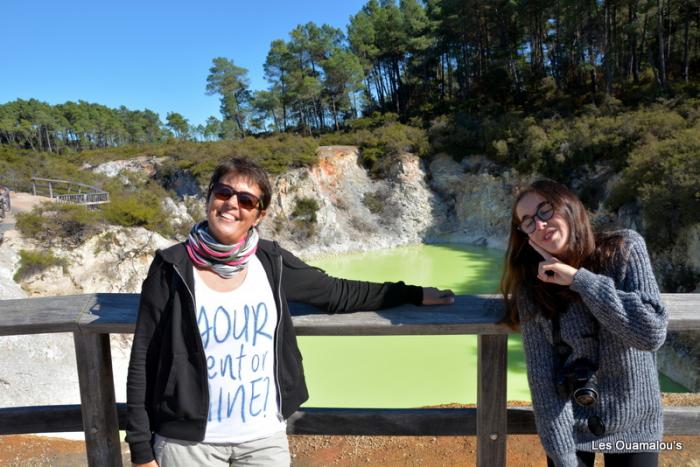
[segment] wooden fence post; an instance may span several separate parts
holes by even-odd
[[[507,380],[507,335],[492,335],[484,334],[478,336],[477,393],[477,466],[482,467],[506,466],[507,406],[506,408]]]
[[[81,399],[81,410],[86,443],[88,463],[89,467],[122,467],[122,462],[118,428],[118,421],[114,388],[109,335],[74,332],[74,338]]]

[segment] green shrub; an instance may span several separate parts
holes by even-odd
[[[314,225],[317,221],[317,211],[321,208],[315,199],[303,197],[296,200],[295,207],[291,214],[291,216],[297,220],[304,221]]]
[[[162,200],[171,195],[164,188],[154,181],[143,177],[139,174],[126,173],[122,176],[108,180],[105,184],[105,188],[110,194],[110,203],[99,206],[105,223],[126,227],[142,227],[159,233],[170,238],[174,232],[173,227],[170,222],[170,216],[163,210]],[[122,180],[125,176],[128,182],[125,186]]]
[[[666,140],[694,126],[700,118],[700,103],[695,99],[683,99],[660,101],[637,110],[624,109],[622,100],[612,97],[603,97],[599,106],[580,106],[577,113],[563,116],[553,112],[554,103],[550,103],[547,112],[534,113],[496,105],[486,105],[477,112],[458,111],[450,115],[435,118],[429,131],[432,153],[445,152],[459,159],[469,154],[483,153],[499,164],[515,168],[522,173],[538,172],[542,175],[568,182],[587,167],[591,168],[600,163],[608,165],[615,171],[622,171],[626,166],[633,150],[653,140]]]
[[[152,192],[144,190],[132,193],[125,193],[112,196],[110,204],[102,205],[102,210],[106,221],[112,224],[128,227],[142,227],[162,233],[166,235],[170,234],[170,226],[167,215],[163,210],[161,205],[162,197]]]
[[[16,214],[16,226],[22,235],[52,245],[59,245],[73,247],[80,245],[97,231],[100,220],[98,211],[91,210],[79,205],[52,203],[36,207],[31,212]]]
[[[4,179],[2,183],[8,185],[15,191],[32,192],[32,186],[31,178],[35,177],[68,180],[95,185],[106,178],[102,175],[96,174],[81,169],[82,162],[66,156],[53,153],[46,153],[14,149],[0,145],[0,176]]]
[[[249,157],[257,162],[271,174],[277,174],[285,172],[291,168],[309,165],[317,160],[315,152],[318,143],[315,138],[292,134],[278,134],[264,137],[247,137],[241,140],[198,143],[194,142],[180,141],[163,144],[155,147],[156,152],[148,155],[166,156],[172,159],[166,163],[166,170],[172,170],[172,167],[189,170],[197,180],[200,185],[206,185],[215,167],[226,159],[236,155]]]
[[[20,250],[20,255],[19,268],[13,277],[16,283],[30,276],[41,272],[49,268],[56,266],[62,267],[64,272],[68,265],[67,259],[55,257],[50,250],[37,251]]]
[[[368,193],[370,192],[364,194],[363,199],[363,204],[368,208],[371,213],[376,214],[381,213],[384,208],[384,204],[382,196],[378,193]]]
[[[352,131],[355,131],[365,129],[374,129],[383,125],[397,123],[398,121],[398,114],[389,112],[383,114],[375,111],[371,116],[356,119],[350,122],[350,127]]]
[[[23,213],[16,213],[16,229],[25,237],[30,238],[34,238],[41,241],[43,239],[39,236],[47,230],[43,227],[50,220],[41,215],[42,209],[35,207],[32,211]]]
[[[608,207],[614,210],[626,202],[638,199],[643,208],[647,229],[645,233],[650,243],[660,247],[673,245],[679,229],[700,221],[700,132],[696,129],[688,129],[677,133],[674,137],[662,141],[652,140],[634,150],[630,156],[629,165],[623,172],[620,181],[614,188],[607,202]]]
[[[380,120],[383,124],[376,126],[374,119],[371,123],[354,125],[354,130],[347,133],[339,132],[322,135],[317,144],[324,145],[353,145],[359,148],[361,161],[375,176],[380,175],[386,166],[393,157],[404,152],[409,152],[422,157],[428,155],[431,151],[430,144],[426,132],[422,129],[395,122],[392,118]]]

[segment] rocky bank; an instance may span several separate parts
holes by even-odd
[[[318,148],[319,162],[309,169],[296,169],[273,179],[273,197],[266,220],[262,223],[261,232],[264,237],[274,238],[291,250],[303,256],[387,248],[420,242],[444,232],[448,222],[448,211],[439,196],[428,185],[422,161],[413,155],[405,154],[398,156],[390,168],[386,179],[378,180],[370,178],[367,172],[359,165],[357,147],[334,146]],[[299,202],[312,199],[319,206],[315,212],[298,213]]]

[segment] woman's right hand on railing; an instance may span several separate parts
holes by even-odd
[[[132,463],[133,467],[159,467],[158,463],[154,460],[150,461],[150,462],[142,464],[133,464]]]
[[[453,292],[448,289],[444,290],[440,290],[436,288],[432,287],[423,287],[423,292],[422,305],[446,305],[453,304],[455,300],[455,296]]]

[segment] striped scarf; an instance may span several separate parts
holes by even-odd
[[[244,238],[239,242],[233,245],[220,244],[209,232],[207,220],[192,226],[186,245],[187,252],[190,258],[196,266],[211,270],[223,278],[230,278],[246,267],[250,259],[256,252],[259,236],[256,228],[252,227]]]

